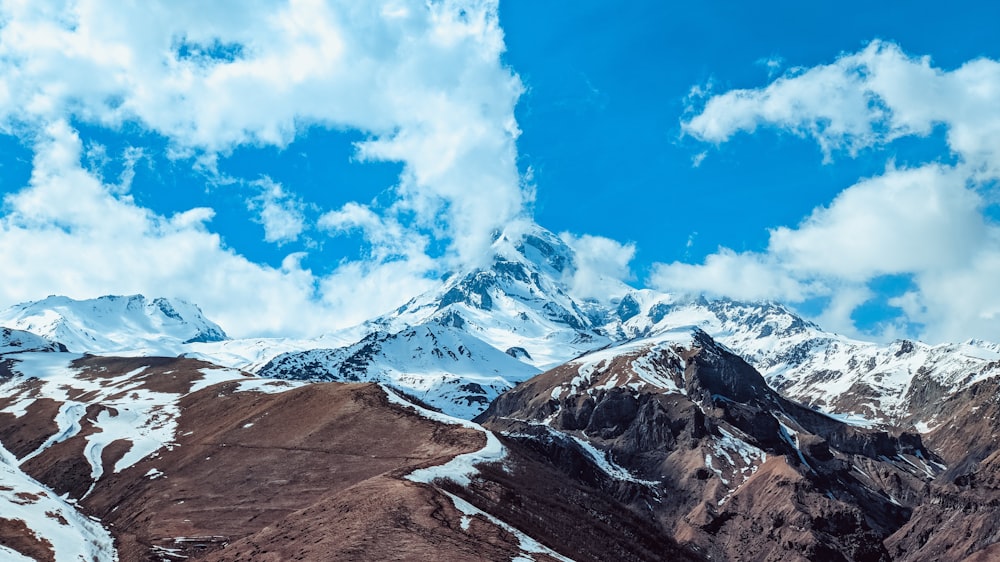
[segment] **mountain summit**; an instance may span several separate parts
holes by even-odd
[[[452,274],[440,288],[416,297],[398,309],[373,321],[373,325],[392,330],[430,322],[448,325],[464,330],[500,350],[517,355],[521,359],[539,368],[554,366],[579,353],[611,342],[599,329],[605,312],[594,305],[573,295],[568,282],[575,272],[577,260],[574,250],[556,235],[533,224],[530,228],[499,233],[491,248],[492,257],[487,266],[459,274]]]
[[[76,300],[62,296],[51,296],[43,300],[15,305],[0,313],[0,325],[29,332],[60,343],[73,352],[108,353],[140,355],[164,355],[173,356],[184,352],[184,345],[199,342],[213,342],[228,339],[221,327],[205,318],[199,307],[181,299],[156,298],[148,299],[142,295],[120,296],[108,295],[92,299]]]
[[[364,324],[367,335],[356,343],[338,348],[323,348],[280,354],[257,371],[260,376],[323,381],[374,381],[386,383],[449,414],[468,419],[480,414],[496,396],[522,381],[578,355],[615,342],[600,326],[608,313],[598,305],[573,296],[568,282],[576,269],[576,255],[572,248],[551,232],[534,226],[497,234],[488,265],[460,274],[450,275],[441,287],[416,297],[398,309]]]

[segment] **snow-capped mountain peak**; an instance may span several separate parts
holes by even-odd
[[[201,311],[196,305],[180,299],[157,298],[149,299],[142,295],[119,296],[109,295],[92,299],[78,300],[63,296],[51,296],[39,301],[18,304],[0,312],[0,325],[33,333],[44,338],[61,343],[73,352],[176,355],[184,345],[191,343],[221,341],[228,338],[221,327],[205,318]]]
[[[572,295],[566,280],[576,265],[573,249],[552,233],[536,226],[528,229],[513,229],[499,234],[492,247],[492,259],[488,265],[462,274],[453,274],[438,288],[415,298],[395,311],[369,322],[373,330],[396,332],[412,326],[427,324],[449,325],[463,330],[501,351],[519,348],[527,352],[520,357],[540,369],[555,365],[574,355],[610,342],[597,328],[604,313],[594,314],[592,305]]]

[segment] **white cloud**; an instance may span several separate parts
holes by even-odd
[[[420,289],[433,285],[429,273],[481,260],[493,230],[522,214],[533,196],[521,184],[516,165],[514,106],[522,90],[519,78],[500,61],[504,46],[495,0],[288,1],[202,2],[169,0],[128,3],[95,0],[0,2],[0,131],[15,134],[37,147],[32,183],[6,201],[2,261],[12,273],[0,289],[0,304],[56,292],[85,297],[111,292],[138,292],[184,296],[198,302],[234,334],[314,331],[393,308]],[[352,223],[339,214],[364,208],[347,206],[326,216],[323,226],[332,234],[360,227],[373,248],[368,262],[344,262],[326,278],[301,269],[299,257],[276,269],[248,261],[210,232],[210,211],[195,209],[169,219],[135,205],[128,194],[137,153],[114,185],[80,167],[80,141],[68,123],[92,124],[111,132],[128,127],[166,137],[169,158],[186,159],[216,182],[250,190],[246,197],[272,243],[295,241],[309,226],[301,196],[291,184],[265,186],[219,174],[219,159],[238,146],[285,146],[310,126],[360,130],[369,136],[357,145],[358,159],[401,161],[404,169],[389,205],[367,207],[369,223]],[[431,259],[426,252],[431,236],[449,246],[444,258]],[[119,157],[96,150],[94,159]]]
[[[929,271],[959,267],[981,251],[989,228],[981,214],[983,203],[980,195],[966,187],[964,174],[949,167],[931,164],[920,168],[904,170],[889,169],[884,175],[863,181],[843,191],[829,206],[818,208],[796,228],[779,227],[770,233],[769,252],[794,270],[835,277],[852,281],[862,281],[879,275]]]
[[[356,230],[361,232],[372,248],[371,257],[378,263],[403,260],[414,266],[410,274],[421,274],[430,270],[435,264],[426,256],[426,250],[429,243],[429,237],[410,231],[393,218],[380,215],[367,206],[352,202],[344,205],[341,209],[328,212],[321,216],[318,222],[318,226],[334,235],[347,233]]]
[[[992,229],[990,249],[982,252],[968,263],[957,269],[926,272],[915,279],[916,290],[908,292],[895,300],[894,304],[901,307],[910,318],[927,326],[925,336],[932,341],[955,340],[970,338],[997,340],[1000,332],[1000,298],[996,290],[996,281],[1000,276],[1000,229]]]
[[[765,57],[757,60],[756,64],[763,66],[767,69],[768,77],[772,78],[779,73],[785,62],[783,58],[779,56],[774,56],[770,57]]]
[[[578,236],[564,231],[559,236],[575,253],[574,267],[567,271],[567,281],[576,297],[604,300],[624,295],[630,289],[624,283],[632,277],[629,265],[635,256],[636,248],[632,243],[623,244],[619,242],[605,237],[589,235]]]
[[[251,184],[261,190],[260,194],[246,201],[249,209],[258,213],[258,220],[265,230],[264,241],[281,244],[297,240],[299,236],[305,229],[305,217],[303,213],[303,202],[285,192],[281,185],[265,177]]]
[[[737,253],[727,248],[721,248],[718,252],[707,256],[703,264],[696,265],[679,262],[654,264],[648,280],[651,286],[662,290],[689,293],[702,293],[751,301],[762,300],[802,301],[809,297],[828,293],[823,287],[800,280],[770,256],[753,252]]]
[[[453,239],[455,254],[469,260],[489,244],[489,232],[522,211],[526,199],[519,187],[514,140],[519,133],[512,110],[523,88],[518,78],[499,61],[504,48],[495,1],[465,0],[367,3],[306,0],[205,5],[200,2],[153,1],[134,4],[80,0],[60,10],[54,2],[9,3],[4,6],[5,25],[0,32],[0,119],[9,130],[24,122],[45,122],[71,114],[82,120],[114,126],[132,120],[169,138],[178,154],[226,151],[240,144],[287,145],[300,130],[311,125],[360,129],[374,135],[357,146],[362,159],[402,161],[406,166],[395,211],[414,212],[421,227],[446,226],[441,235]],[[191,56],[227,47],[239,56]]]
[[[883,144],[906,135],[927,135],[938,125],[946,125],[948,145],[970,165],[986,167],[993,176],[1000,174],[1000,116],[995,94],[1000,84],[1000,62],[983,58],[972,60],[949,72],[932,66],[930,57],[911,57],[893,43],[874,41],[862,51],[841,56],[833,63],[790,72],[763,88],[735,90],[711,97],[697,113],[681,123],[685,133],[704,141],[718,143],[727,141],[738,132],[752,132],[759,126],[770,126],[813,138],[828,157],[836,150],[846,150],[853,154],[863,148]]]
[[[81,141],[74,131],[62,122],[49,126],[36,146],[34,169],[29,188],[4,199],[8,212],[0,221],[0,263],[9,264],[5,269],[5,282],[0,289],[4,300],[11,302],[38,298],[40,289],[84,299],[106,293],[128,294],[138,292],[187,298],[196,302],[235,335],[292,333],[300,334],[306,329],[332,326],[325,311],[311,303],[315,281],[310,273],[294,267],[279,270],[255,264],[222,247],[219,236],[208,231],[206,223],[214,216],[210,209],[194,209],[168,218],[135,206],[127,195],[116,196],[94,176],[80,166]]]
[[[731,91],[707,98],[702,107],[681,124],[686,133],[703,141],[721,143],[740,132],[752,133],[757,127],[768,126],[814,139],[830,161],[834,152],[842,150],[852,154],[864,148],[881,146],[903,136],[925,136],[942,126],[950,149],[957,158],[956,164],[930,163],[900,170],[889,162],[883,175],[861,180],[844,190],[829,205],[818,207],[796,227],[773,228],[766,251],[737,253],[724,247],[700,264],[657,264],[649,281],[660,288],[799,302],[815,297],[828,297],[829,303],[818,319],[827,325],[848,332],[853,329],[852,313],[874,295],[868,284],[882,275],[905,275],[912,278],[913,289],[888,301],[905,315],[902,321],[883,325],[884,335],[897,335],[909,323],[924,324],[922,336],[935,341],[980,337],[1000,339],[1000,296],[993,288],[1000,269],[1000,226],[985,213],[996,196],[994,182],[1000,178],[1000,105],[995,104],[1000,87],[1000,63],[987,59],[975,59],[950,72],[934,67],[928,57],[910,57],[894,44],[876,41],[860,52],[841,56],[834,63],[790,72],[761,89]]]

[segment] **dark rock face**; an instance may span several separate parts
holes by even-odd
[[[641,309],[639,304],[632,295],[626,295],[620,302],[616,310],[616,313],[619,319],[623,322],[638,315]]]
[[[490,291],[495,283],[494,273],[486,271],[480,271],[466,277],[457,285],[446,292],[439,301],[438,308],[443,309],[452,304],[462,302],[483,310],[488,311],[492,309],[493,303]]]
[[[926,407],[924,419],[939,419],[939,425],[924,436],[930,446],[939,453],[948,467],[923,490],[921,501],[906,524],[886,540],[886,545],[894,558],[905,561],[938,560],[995,560],[1000,554],[1000,518],[996,517],[1000,509],[1000,399],[1000,381],[994,378],[977,383],[958,393],[929,402]],[[937,389],[930,387],[927,392],[936,393]]]
[[[477,420],[538,454],[573,481],[599,489],[641,516],[663,534],[714,560],[888,560],[892,557],[882,542],[906,524],[933,474],[941,470],[929,461],[940,461],[915,434],[893,434],[850,426],[784,399],[771,389],[753,368],[702,333],[695,333],[691,347],[645,351],[597,362],[597,370],[581,371],[581,363],[562,366],[527,382],[500,396]],[[648,388],[635,382],[639,363],[654,369],[662,388]]]
[[[530,354],[522,347],[515,346],[508,348],[505,352],[506,354],[517,359],[526,359],[530,360],[531,358]]]

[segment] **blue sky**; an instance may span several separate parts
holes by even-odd
[[[673,2],[632,3],[609,10],[604,2],[501,3],[500,12],[509,50],[505,58],[529,86],[516,111],[524,133],[518,143],[522,167],[531,166],[539,186],[536,220],[554,230],[581,230],[637,244],[634,272],[642,279],[655,261],[700,261],[723,245],[738,251],[765,249],[770,227],[796,225],[817,206],[824,205],[860,178],[880,174],[891,157],[899,166],[952,158],[939,131],[928,138],[907,138],[853,157],[840,153],[828,164],[814,142],[771,129],[717,146],[682,137],[680,122],[686,112],[690,88],[710,84],[717,90],[761,87],[789,69],[832,62],[840,53],[857,51],[876,38],[895,42],[912,55],[930,55],[935,65],[950,70],[975,57],[1000,58],[1000,45],[987,22],[1000,18],[1000,7],[986,2],[948,6],[930,2],[844,3],[771,2],[766,7],[744,2],[677,3]],[[906,276],[886,276],[873,279],[874,297],[853,315],[861,329],[872,330],[901,311],[885,305],[886,296],[899,294],[909,286]],[[693,155],[707,153],[700,166],[691,166]]]
[[[992,296],[991,280],[1000,272],[995,200],[1000,45],[990,22],[1000,21],[1000,8],[988,3],[912,2],[748,5],[740,2],[670,3],[419,1],[393,0],[369,3],[259,0],[199,9],[196,3],[156,2],[126,9],[113,2],[1,4],[0,163],[0,189],[6,196],[0,224],[0,261],[9,272],[0,306],[60,293],[82,298],[108,293],[162,294],[192,299],[235,335],[310,335],[364,319],[434,285],[442,271],[477,265],[493,228],[530,219],[566,237],[587,258],[588,278],[623,278],[633,286],[786,302],[832,329],[869,338],[1000,339],[1000,299]]]

